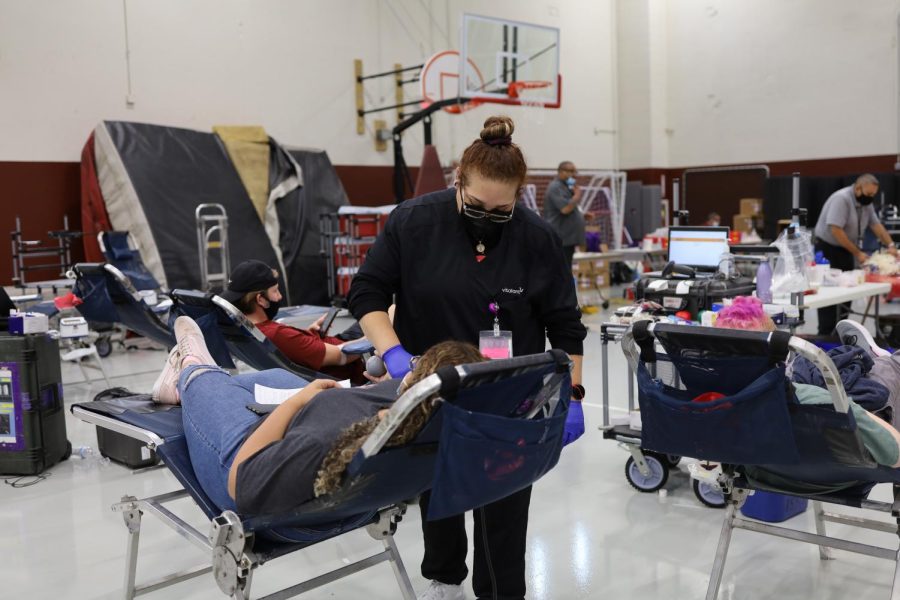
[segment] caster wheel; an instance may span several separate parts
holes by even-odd
[[[665,460],[669,467],[675,467],[682,461],[682,457],[675,455],[665,455]]]
[[[71,457],[72,451],[72,447],[71,442],[67,440],[66,445],[66,449],[62,457],[61,456],[61,461],[63,461],[67,460]]]
[[[107,357],[111,354],[112,350],[112,344],[108,338],[100,338],[95,342],[95,346],[100,357],[103,358]]]
[[[603,309],[607,309],[610,307],[610,303],[608,300],[604,300],[602,303],[602,307]]]
[[[702,481],[694,479],[692,483],[693,492],[700,502],[705,505],[712,508],[724,508],[726,504],[723,492],[718,486]]]
[[[668,467],[659,457],[649,454],[645,454],[645,460],[650,472],[647,476],[641,473],[633,457],[629,457],[625,465],[625,475],[628,482],[633,488],[641,492],[647,493],[651,493],[656,491],[663,487],[667,481],[669,473]]]

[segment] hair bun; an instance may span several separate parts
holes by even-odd
[[[487,118],[480,133],[481,140],[487,143],[497,140],[502,140],[511,137],[515,128],[513,120],[509,117],[504,115],[492,116]]]

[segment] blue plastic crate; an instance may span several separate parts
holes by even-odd
[[[741,509],[742,514],[747,517],[767,522],[779,523],[806,511],[808,503],[808,499],[757,490],[753,495],[749,496]]]

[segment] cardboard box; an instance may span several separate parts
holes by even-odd
[[[762,199],[754,198],[745,198],[740,200],[740,215],[745,215],[754,216],[762,213]]]
[[[602,289],[610,287],[610,277],[608,272],[606,273],[596,273],[593,280],[597,289]]]
[[[608,260],[602,259],[590,261],[592,268],[593,272],[609,272],[610,264]]]
[[[587,274],[581,274],[576,278],[577,286],[577,290],[591,290],[596,289],[596,283],[593,275]]]
[[[733,230],[743,233],[749,233],[753,227],[753,215],[735,215],[733,218]]]

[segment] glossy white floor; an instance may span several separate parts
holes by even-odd
[[[599,334],[592,330],[586,343],[587,434],[564,451],[558,466],[535,486],[529,528],[528,597],[537,600],[589,598],[688,599],[704,597],[723,513],[702,506],[694,497],[684,470],[670,479],[667,496],[636,494],[622,476],[627,454],[598,434],[601,374]],[[120,516],[109,509],[124,493],[141,497],[177,489],[177,484],[164,468],[135,473],[116,465],[90,469],[73,459],[54,467],[48,480],[20,490],[0,484],[0,597],[46,599],[101,599],[121,597],[126,531]],[[816,547],[739,531],[734,536],[720,597],[726,599],[811,598],[828,599],[888,599],[893,566],[887,561],[835,551],[835,561],[820,563]],[[377,551],[381,546],[362,532],[355,532],[263,566],[254,577],[254,596],[262,595]],[[192,546],[149,517],[144,520],[138,578],[197,565],[206,558]],[[399,596],[390,566],[383,564],[300,597],[309,599],[342,598],[393,599]],[[113,384],[147,392],[164,358],[162,351],[118,351],[105,362],[115,377]],[[425,586],[417,568],[422,554],[418,510],[414,506],[400,525],[396,539],[415,588]],[[162,599],[224,599],[209,575],[147,596]],[[82,384],[80,372],[66,364],[64,372],[66,404],[89,400],[104,387],[103,383]],[[611,346],[610,379],[614,407],[626,406],[626,365],[617,346]],[[74,445],[97,446],[93,428],[69,418],[67,432]],[[187,500],[174,506],[190,522],[199,526],[205,519]],[[896,536],[864,532],[853,539],[896,545]],[[809,512],[788,523],[813,528]],[[851,528],[829,524],[830,532],[839,535],[851,532]],[[887,500],[890,491],[883,486],[874,495]],[[586,319],[593,326],[603,320],[597,314]]]

